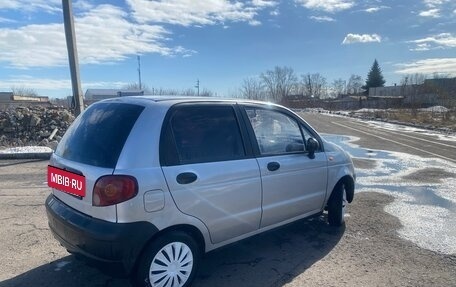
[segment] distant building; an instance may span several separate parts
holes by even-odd
[[[7,103],[11,102],[13,97],[13,93],[11,92],[0,92],[0,103]]]
[[[32,102],[40,102],[47,103],[49,102],[49,98],[44,96],[23,96],[13,95],[12,98],[13,101]]]
[[[438,105],[448,106],[452,105],[452,102],[456,101],[456,78],[444,78],[440,79],[426,79],[423,84],[393,86],[370,88],[368,92],[368,96],[369,100],[379,99],[384,100],[393,100],[398,101],[400,100],[403,105],[411,107],[426,107]]]
[[[456,97],[456,77],[454,78],[447,78],[433,79],[429,79],[425,80],[423,85],[426,91],[431,93],[444,94],[451,95],[452,97]]]
[[[373,88],[369,88],[368,95],[369,98],[404,98],[409,94],[413,93],[413,92],[417,87],[417,85],[409,85],[405,86],[401,85],[400,86],[394,85],[395,86],[377,87]]]
[[[16,95],[15,96],[13,92],[0,92],[0,108],[3,109],[12,108],[20,106],[26,106],[24,107],[31,106],[42,105],[47,106],[51,104],[48,97],[40,96],[22,96]]]
[[[129,96],[139,96],[144,95],[144,91],[142,90],[133,90],[111,89],[87,89],[85,94],[84,97],[85,104],[88,105],[98,101],[111,98]]]

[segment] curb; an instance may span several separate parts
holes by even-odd
[[[52,154],[52,152],[48,152],[50,153],[9,153],[11,154],[5,153],[0,153],[0,160],[4,160],[23,159],[36,159],[49,160]]]

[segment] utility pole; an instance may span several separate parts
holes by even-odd
[[[79,71],[78,59],[76,43],[74,24],[72,9],[72,5],[71,0],[62,0],[62,4],[64,20],[64,24],[66,40],[70,68],[72,87],[74,103],[75,103],[75,115],[77,116],[84,110],[84,106]]]
[[[138,64],[138,72],[139,86],[139,90],[142,90],[141,75],[141,70],[140,57],[138,54],[137,58]]]
[[[195,86],[196,89],[197,87],[197,96],[199,97],[200,82],[198,78]]]

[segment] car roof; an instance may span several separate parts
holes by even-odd
[[[251,100],[241,99],[235,99],[216,97],[200,97],[178,96],[169,96],[145,95],[143,96],[128,96],[112,98],[100,101],[98,102],[118,102],[136,104],[147,106],[154,105],[160,105],[164,107],[169,107],[181,103],[209,102],[220,103],[237,103],[250,104],[263,105],[278,106],[272,103]]]

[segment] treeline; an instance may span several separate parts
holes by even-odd
[[[334,98],[342,94],[357,94],[363,92],[363,77],[354,74],[347,80],[340,78],[328,83],[327,79],[319,73],[310,73],[297,75],[292,68],[286,66],[282,67],[276,66],[274,69],[261,73],[260,76],[244,79],[239,90],[239,96],[243,98],[258,100],[266,100],[276,102],[281,102],[283,98],[294,97],[303,97],[323,99],[326,98]]]
[[[131,83],[123,87],[120,89],[131,90],[135,90],[144,91],[144,94],[149,95],[155,95],[162,96],[166,95],[173,96],[187,96],[192,97],[190,96],[212,97],[217,95],[215,93],[203,87],[201,90],[189,88],[187,89],[160,88],[156,88],[152,87],[152,88],[144,84],[141,85],[141,87],[136,83]]]

